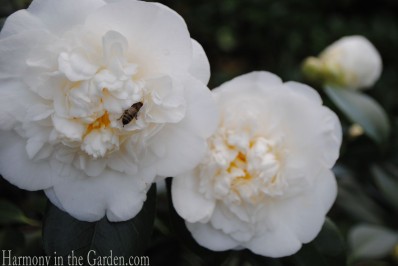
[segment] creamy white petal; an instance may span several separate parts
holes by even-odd
[[[101,219],[106,213],[111,221],[122,221],[130,219],[136,215],[140,210],[143,203],[145,201],[147,188],[144,182],[138,178],[129,176],[112,171],[103,171],[100,176],[92,177],[87,177],[83,171],[74,170],[72,176],[59,176],[53,188],[56,196],[64,209],[66,211],[79,220],[88,221],[95,221]]]
[[[29,190],[37,190],[49,188],[53,183],[52,174],[49,163],[46,161],[35,162],[30,159],[26,151],[26,140],[17,135],[15,132],[9,131],[2,131],[0,136],[0,174],[11,183],[21,188]]]
[[[305,97],[309,100],[313,101],[315,103],[322,104],[322,100],[319,94],[319,93],[309,86],[304,84],[292,81],[291,81],[284,83],[284,85],[291,89],[292,92],[295,93],[299,94]]]
[[[78,141],[82,139],[85,129],[84,125],[75,121],[71,119],[67,119],[60,117],[56,116],[52,116],[52,120],[54,124],[54,128],[58,131],[58,133],[67,138],[76,141]]]
[[[186,222],[187,227],[197,242],[201,245],[215,251],[222,251],[239,247],[239,243],[237,242],[227,235],[218,230],[214,229],[210,224],[206,223],[192,223]]]
[[[39,17],[41,21],[45,24],[47,28],[56,34],[61,34],[65,31],[77,25],[82,24],[85,20],[88,14],[89,14],[101,6],[105,5],[105,2],[101,0],[87,0],[83,1],[79,0],[59,0],[55,1],[49,0],[41,0],[39,1],[33,1],[27,10],[29,12],[35,16]]]
[[[171,126],[165,126],[162,130],[162,134],[158,134],[153,138],[149,144],[149,146],[160,147],[164,146],[164,153],[162,157],[153,165],[157,170],[158,175],[166,177],[178,175],[193,169],[198,164],[205,154],[207,146],[205,140],[201,137],[197,136],[194,132],[189,129]]]
[[[315,190],[316,195],[313,197],[317,199],[323,207],[324,212],[326,213],[329,211],[333,204],[337,196],[337,191],[338,189],[336,179],[332,171],[330,170],[325,170],[324,172],[320,174],[315,185],[314,192]]]
[[[28,55],[32,49],[32,43],[39,45],[43,44],[49,37],[47,33],[40,31],[35,30],[13,35],[7,38],[0,39],[0,80],[12,78],[19,78],[23,75],[27,68],[26,59]]]
[[[302,244],[297,238],[288,226],[284,223],[284,217],[280,217],[281,219],[277,227],[272,230],[266,231],[266,233],[259,234],[252,239],[252,240],[245,244],[245,246],[255,253],[264,256],[275,258],[287,256],[291,255],[295,253],[301,248]]]
[[[214,132],[218,125],[219,121],[219,111],[217,107],[209,89],[198,81],[189,77],[184,83],[185,89],[184,93],[185,95],[187,109],[185,118],[180,122],[180,126],[190,128],[198,135],[202,137],[207,138]]]
[[[67,78],[71,81],[76,81],[87,80],[94,76],[97,71],[98,67],[90,62],[88,60],[85,56],[77,52],[73,52],[69,53],[64,52],[60,54],[58,60],[59,66],[59,70],[66,75]]]
[[[40,29],[45,29],[45,25],[41,22],[39,18],[33,15],[25,10],[20,10],[16,12],[9,16],[5,22],[0,34],[0,38],[5,38],[15,34],[22,33],[20,32]]]
[[[60,210],[65,211],[65,209],[63,208],[61,203],[55,194],[53,187],[52,187],[45,190],[44,191],[44,192],[47,197],[54,205],[60,209]]]
[[[187,221],[191,223],[202,221],[207,221],[211,216],[215,207],[215,201],[206,199],[202,195],[198,193],[197,187],[199,186],[198,182],[193,173],[189,172],[179,177],[178,176],[173,179],[172,186],[172,193],[173,205],[179,215]],[[192,208],[193,205],[196,208]]]
[[[190,67],[189,71],[192,75],[198,79],[206,85],[209,82],[210,78],[210,64],[208,59],[203,48],[196,40],[192,39],[193,57],[193,61],[191,66]]]
[[[220,202],[214,210],[210,223],[214,228],[221,231],[226,234],[230,236],[235,240],[243,243],[250,240],[256,234],[254,225],[240,219],[232,212],[227,208],[230,206],[226,206],[221,203]]]
[[[324,125],[324,129],[321,136],[324,146],[323,151],[323,155],[324,161],[329,169],[334,165],[338,158],[340,153],[340,148],[342,141],[343,133],[340,121],[336,114],[327,107],[323,107],[321,112],[319,112],[322,117],[322,124]]]
[[[259,72],[252,72],[237,77],[231,80],[224,83],[216,89],[212,91],[215,96],[217,101],[222,105],[224,101],[228,101],[234,99],[234,95],[242,95],[242,87],[245,93],[254,97],[259,96],[263,96],[267,92],[275,93],[275,88],[279,88],[282,84],[282,80],[277,76],[271,73],[267,72],[257,71]],[[218,96],[224,93],[226,93],[231,96],[225,97]]]
[[[183,70],[188,70],[192,62],[192,45],[188,30],[182,18],[172,10],[167,7],[160,4],[137,1],[124,0],[106,5],[88,16],[86,23],[87,28],[96,33],[102,35],[111,30],[119,32],[129,40],[133,40],[130,50],[128,54],[136,59],[140,64],[140,68],[143,74],[156,72],[159,73],[171,73]]]

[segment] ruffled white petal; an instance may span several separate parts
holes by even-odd
[[[313,196],[319,201],[323,208],[323,212],[326,214],[329,211],[333,204],[337,196],[337,188],[338,190],[336,179],[332,171],[330,170],[325,170],[324,172],[320,174],[315,185],[314,192],[317,194]]]
[[[173,205],[179,215],[184,218],[187,222],[193,223],[201,221],[207,221],[211,216],[215,207],[215,201],[206,199],[198,192],[197,188],[199,185],[193,173],[189,172],[180,177],[174,177],[172,185],[172,193]],[[196,208],[192,208],[193,205]]]
[[[249,242],[244,245],[255,253],[264,256],[276,258],[281,257],[287,256],[291,255],[295,253],[300,249],[302,245],[301,243],[294,234],[284,221],[284,217],[278,217],[282,219],[278,223],[277,227],[257,235]]]
[[[212,226],[207,223],[192,223],[186,222],[187,227],[197,242],[201,245],[215,251],[222,251],[239,247],[239,243],[227,235],[218,230],[214,229]]]
[[[103,171],[100,176],[92,177],[87,177],[84,172],[74,170],[71,176],[59,176],[57,179],[53,188],[55,196],[51,199],[59,199],[52,202],[66,211],[79,220],[88,221],[95,221],[100,219],[106,214],[110,221],[122,221],[130,219],[136,215],[140,210],[146,198],[146,193],[149,188],[140,178],[128,176],[114,171]],[[144,175],[149,173],[140,173]],[[62,204],[61,206],[56,204]]]
[[[315,103],[322,104],[322,100],[318,92],[313,89],[307,85],[300,83],[292,81],[284,83],[284,86],[287,86],[292,92],[303,96]]]
[[[23,189],[32,190],[39,190],[49,188],[52,184],[53,179],[51,170],[48,161],[41,161],[37,162],[30,160],[26,151],[26,140],[17,135],[15,132],[9,131],[2,131],[0,137],[0,174],[4,177],[11,183]]]
[[[201,81],[206,85],[209,82],[210,78],[210,64],[208,59],[203,48],[196,40],[192,39],[193,57],[193,61],[191,66],[190,67],[189,72],[195,77]]]
[[[49,0],[42,0],[38,1],[33,1],[27,10],[29,12],[33,15],[40,18],[40,19],[52,33],[57,34],[61,34],[75,26],[83,23],[88,15],[95,10],[101,6],[105,5],[105,2],[101,0],[87,0],[83,1],[79,0],[59,0],[55,1]]]
[[[149,144],[150,147],[155,147],[151,150],[161,150],[163,151],[157,162],[153,165],[157,170],[158,175],[165,177],[178,175],[193,169],[198,164],[205,154],[207,146],[205,140],[201,137],[197,136],[193,131],[182,128],[170,126],[165,126],[162,130],[162,134],[159,134],[154,137]]]
[[[15,34],[7,38],[0,39],[0,80],[14,78],[22,77],[27,68],[26,59],[28,55],[32,49],[32,43],[39,45],[49,39],[48,34],[42,31],[31,31],[19,34]]]
[[[8,17],[4,24],[0,34],[0,38],[6,38],[12,35],[21,33],[25,31],[45,29],[45,26],[38,17],[35,16],[25,10],[19,10]],[[26,45],[31,45],[30,43]]]
[[[180,126],[190,128],[196,134],[203,138],[207,138],[214,132],[218,125],[219,121],[219,111],[210,90],[205,86],[195,79],[190,78],[184,83],[185,89],[185,96],[187,109],[185,118],[181,121]]]
[[[242,95],[242,90],[244,90],[246,94],[252,96],[253,98],[257,96],[258,97],[264,96],[264,93],[268,92],[275,93],[275,89],[281,87],[282,81],[279,77],[271,73],[267,72],[257,71],[259,72],[252,72],[237,77],[231,80],[224,83],[216,89],[213,90],[213,94],[215,95],[217,102],[221,105],[220,109],[223,105],[224,101],[228,102],[229,100],[233,100],[238,95]],[[228,97],[221,97],[225,92]]]
[[[86,23],[87,28],[101,36],[111,30],[116,31],[123,35],[128,39],[135,40],[132,44],[133,49],[128,53],[140,62],[140,66],[143,74],[148,73],[153,73],[153,69],[157,69],[157,73],[170,73],[177,72],[181,70],[188,70],[192,62],[192,45],[188,30],[182,18],[175,12],[163,5],[138,1],[123,0],[106,5],[88,16]]]

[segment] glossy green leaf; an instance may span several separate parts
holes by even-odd
[[[346,257],[345,250],[345,245],[344,240],[339,230],[335,224],[327,217],[321,231],[315,239],[313,243],[318,251],[322,254],[329,257],[338,257],[341,261],[345,261]]]
[[[38,226],[39,224],[38,222],[28,218],[24,214],[17,206],[9,202],[2,200],[0,202],[0,225],[15,224],[26,224],[34,226]]]
[[[348,239],[352,252],[352,259],[369,258],[382,258],[389,254],[393,250],[394,246],[398,244],[398,233],[382,227],[371,225],[361,225],[357,226],[350,231]]]
[[[365,133],[376,142],[380,144],[386,141],[390,133],[390,124],[386,113],[384,110],[375,100],[363,93],[346,89],[335,88],[328,86],[325,88],[325,92],[341,111],[353,122],[361,125]]]
[[[389,202],[398,209],[398,178],[391,175],[385,170],[380,167],[375,165],[376,166],[373,166],[371,170],[374,178],[374,180],[378,188]]]
[[[87,259],[87,254],[91,251],[92,258],[99,256],[108,256],[112,254],[114,256],[142,256],[151,237],[155,217],[156,201],[156,188],[154,184],[147,194],[147,199],[141,211],[133,219],[123,222],[112,223],[108,221],[106,217],[97,222],[84,222],[77,220],[68,214],[60,210],[50,203],[45,216],[43,235],[44,249],[48,255],[54,255],[66,257],[73,251],[75,256],[80,256]]]
[[[340,177],[338,183],[339,187],[338,190],[338,194],[336,204],[340,208],[346,212],[346,215],[350,216],[355,219],[362,222],[366,222],[374,224],[383,224],[383,218],[387,215],[383,208],[382,208],[364,191],[362,187],[355,179],[352,175],[346,173],[345,175]],[[339,172],[337,175],[340,176]]]

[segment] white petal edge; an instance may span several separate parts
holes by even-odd
[[[287,226],[295,235],[298,240],[302,243],[307,243],[313,240],[319,233],[324,223],[326,214],[332,205],[337,195],[337,187],[335,179],[330,170],[324,170],[324,172],[319,174],[316,178],[316,182],[313,187],[309,187],[308,191],[304,191],[301,195],[277,203],[274,207],[274,212],[278,212],[279,216],[284,218],[284,222]]]
[[[215,207],[215,201],[207,199],[197,191],[199,186],[193,170],[180,176],[178,176],[173,179],[171,192],[172,196],[172,200],[174,207],[179,215],[187,221],[191,223],[208,220],[212,214]]]
[[[28,7],[27,11],[41,20],[51,32],[57,34],[61,34],[67,30],[79,24],[83,24],[87,16],[95,10],[107,4],[101,0],[59,0],[55,1],[51,0],[36,0]]]
[[[73,169],[70,176],[59,176],[56,183],[53,188],[54,195],[50,198],[54,204],[63,209],[77,219],[90,222],[100,220],[105,214],[110,221],[115,222],[128,220],[134,217],[141,209],[146,198],[146,193],[149,188],[140,177],[148,173],[142,173],[136,176],[128,176],[124,174],[113,171],[105,170],[100,176],[92,177],[87,177],[83,172]],[[62,201],[62,206],[59,205]]]
[[[283,83],[285,87],[286,85],[292,92],[305,97],[309,100],[320,105],[322,104],[322,100],[318,92],[314,89],[307,85],[300,83],[292,81],[291,81]]]
[[[26,150],[26,140],[20,137],[19,135],[12,131],[1,131],[0,146],[0,173],[6,180],[20,188],[34,191],[49,188],[52,184],[53,180],[50,166],[47,161],[43,161],[35,162],[29,159]]]
[[[164,177],[172,176],[176,176],[189,171],[198,165],[204,156],[207,148],[206,140],[201,137],[196,136],[193,131],[173,125],[167,125],[154,137],[148,145],[153,146],[153,150],[159,149],[163,151],[162,155],[154,165],[151,166],[157,169],[157,174]]]
[[[224,92],[226,96],[228,94],[234,95],[235,94],[242,95],[242,88],[249,94],[256,94],[261,93],[264,91],[268,91],[275,92],[275,87],[279,87],[283,84],[281,79],[276,75],[272,73],[264,71],[255,71],[237,77],[231,80],[224,83],[218,87],[212,90],[213,93],[220,103],[222,99],[217,98],[224,98],[223,96]],[[234,98],[232,95],[227,98]]]
[[[255,253],[264,256],[275,258],[287,256],[291,255],[295,253],[300,249],[302,245],[295,235],[285,223],[280,222],[274,230],[269,230],[255,236],[252,240],[245,244],[245,246]]]
[[[0,34],[0,38],[6,38],[11,36],[15,34],[18,34],[24,31],[27,31],[41,29],[45,29],[45,25],[35,16],[25,10],[20,10],[16,12],[9,16],[5,22]]]
[[[130,48],[129,55],[139,64],[141,72],[146,78],[161,74],[178,73],[187,71],[192,63],[192,45],[190,36],[185,22],[179,14],[162,4],[139,1],[123,0],[111,3],[99,9],[88,16],[85,26],[91,31],[100,36],[111,30],[116,31],[123,35],[129,40],[135,41],[129,44]]]
[[[198,79],[206,85],[209,82],[210,78],[210,64],[205,52],[202,46],[196,40],[192,39],[193,57],[193,61],[191,66],[190,67],[189,71],[192,75]]]
[[[180,126],[188,128],[194,132],[196,136],[197,135],[204,138],[208,138],[214,133],[218,126],[219,120],[219,110],[210,90],[204,85],[199,81],[192,78],[187,78],[184,85],[185,89],[184,94],[185,96],[187,109],[185,118],[180,122]]]
[[[205,247],[214,251],[222,251],[237,248],[239,247],[239,243],[238,243],[229,236],[225,234],[220,231],[215,229],[207,223],[192,223],[186,222],[186,226],[191,233],[195,240],[201,245]]]

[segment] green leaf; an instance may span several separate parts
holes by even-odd
[[[292,256],[291,257],[295,265],[310,266],[335,266],[346,265],[346,259],[345,246],[344,241],[337,227],[331,220],[327,218],[323,226],[321,231],[315,239],[310,243],[303,245],[299,252]]]
[[[335,224],[327,217],[320,233],[315,239],[313,243],[318,251],[322,254],[329,257],[339,258],[342,261],[346,261],[345,246],[344,240],[339,230]]]
[[[382,168],[376,165],[374,165],[371,169],[374,179],[375,182],[378,188],[383,194],[388,201],[397,209],[398,209],[398,180],[395,178]]]
[[[0,203],[0,225],[17,224],[25,224],[35,226],[39,226],[39,224],[37,221],[30,219],[24,215],[22,211],[15,205],[7,201],[1,200]]]
[[[36,230],[38,231],[30,232],[25,234],[26,243],[24,247],[17,253],[16,252],[16,256],[32,256],[30,257],[36,256],[40,256],[44,255],[43,245],[42,240],[42,231],[40,230]]]
[[[327,260],[323,255],[318,252],[312,243],[308,243],[310,244],[303,245],[299,252],[292,256],[291,257],[292,262],[293,261],[294,265],[301,266],[330,266],[327,262]]]
[[[383,224],[383,218],[387,216],[386,212],[370,197],[365,192],[360,184],[356,180],[351,172],[343,167],[337,166],[335,169],[336,174],[338,177],[338,194],[336,202],[339,208],[340,208],[346,212],[346,214],[357,220],[361,222],[365,222],[375,224]]]
[[[372,98],[360,92],[341,88],[334,88],[327,85],[324,90],[329,97],[344,114],[353,122],[361,125],[365,133],[376,142],[380,144],[385,142],[389,136],[390,132],[390,124],[386,113],[382,107]]]
[[[0,252],[3,250],[12,250],[13,252],[19,249],[20,248],[24,247],[25,243],[25,238],[22,232],[14,228],[7,228],[1,231],[0,232]]]
[[[367,225],[360,225],[355,227],[349,232],[348,241],[352,250],[351,260],[366,258],[382,258],[389,254],[393,250],[394,246],[398,244],[398,233],[379,226]]]
[[[339,186],[337,201],[338,206],[347,212],[346,213],[354,218],[359,221],[363,221],[375,224],[381,224],[383,223],[380,209],[366,194],[356,190],[352,190]]]
[[[91,251],[92,258],[99,256],[108,256],[112,254],[114,256],[124,256],[127,260],[129,256],[142,256],[151,237],[155,217],[156,203],[156,187],[154,184],[147,194],[147,199],[144,204],[142,209],[133,219],[123,222],[109,222],[106,217],[97,222],[92,223],[79,221],[68,214],[60,210],[50,203],[45,216],[43,232],[43,239],[45,252],[49,255],[63,256],[65,261],[66,257],[73,251],[75,256],[80,257],[87,258],[87,254]]]

